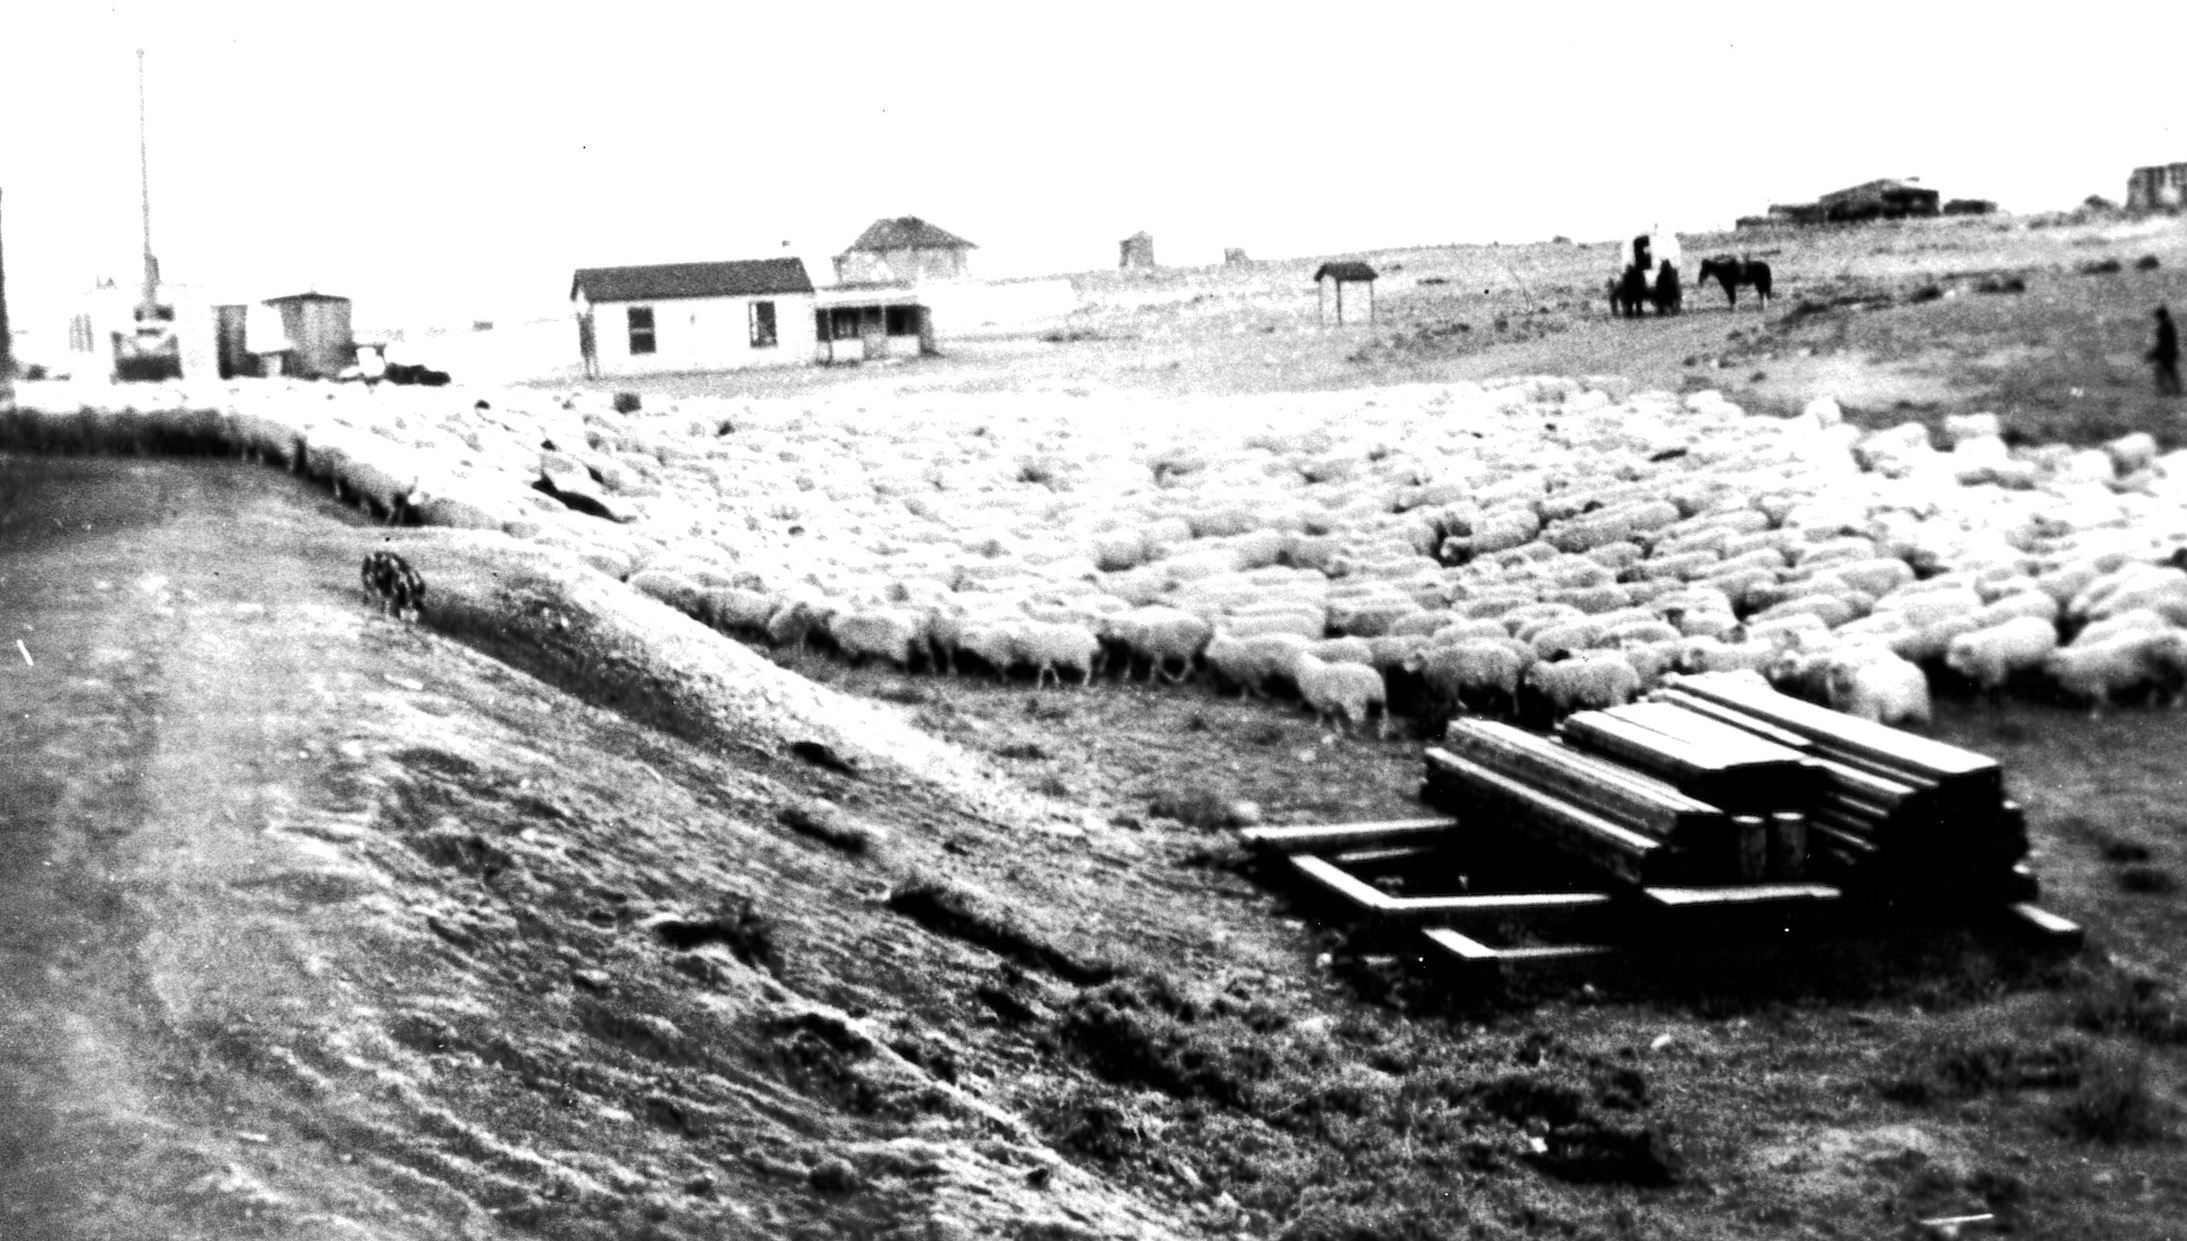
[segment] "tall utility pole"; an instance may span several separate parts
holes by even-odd
[[[157,304],[159,280],[158,264],[152,249],[150,220],[148,157],[148,147],[146,135],[146,102],[144,68],[144,49],[137,49],[138,66],[140,115],[140,179],[142,214],[144,272],[143,305],[148,308]]]

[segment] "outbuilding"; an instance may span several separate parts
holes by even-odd
[[[352,302],[347,298],[313,291],[266,299],[264,305],[273,309],[282,322],[289,348],[285,373],[300,378],[333,378],[354,362],[354,343],[351,326]]]
[[[1120,241],[1120,270],[1153,270],[1157,266],[1154,249],[1154,239],[1150,233],[1142,230]]]
[[[969,252],[978,246],[915,216],[876,220],[841,254],[833,258],[838,284],[913,284],[964,279],[969,275]]]
[[[814,286],[799,258],[773,258],[576,270],[570,292],[587,377],[600,377],[736,369],[760,366],[808,364],[815,359]]]
[[[1373,282],[1379,277],[1373,268],[1364,261],[1325,262],[1314,275],[1319,295],[1321,319],[1327,323],[1333,302],[1335,321],[1340,325],[1345,322],[1344,288],[1348,284],[1364,284],[1366,288],[1368,322],[1374,319]]]

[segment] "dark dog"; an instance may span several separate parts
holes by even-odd
[[[392,612],[403,619],[414,622],[419,618],[426,590],[422,576],[400,556],[388,551],[374,551],[364,558],[362,569],[363,591],[368,602],[377,597],[382,605],[383,615]]]

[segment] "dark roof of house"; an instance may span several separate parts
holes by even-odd
[[[571,298],[581,292],[592,303],[814,292],[814,287],[800,259],[793,257],[590,269],[577,269],[572,280]]]
[[[1896,179],[1885,178],[1821,195],[1819,200],[1825,204],[1856,198],[1863,198],[1892,194],[1937,195],[1938,191]]]
[[[314,301],[337,302],[351,302],[349,298],[312,291],[265,299],[263,304],[272,305],[283,303]]]
[[[878,219],[870,226],[847,248],[846,252],[912,249],[966,249],[979,248],[974,244],[912,215],[893,219]]]
[[[1313,279],[1318,283],[1327,276],[1341,282],[1370,282],[1377,279],[1377,274],[1367,263],[1359,261],[1338,261],[1323,264],[1315,273]]]

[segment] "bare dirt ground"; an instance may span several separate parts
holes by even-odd
[[[1024,811],[997,817],[914,781],[767,749],[696,745],[588,701],[583,683],[521,673],[442,632],[388,621],[358,602],[355,565],[384,535],[284,474],[222,461],[34,461],[0,457],[1,640],[0,824],[0,1237],[1281,1236],[1300,1238],[1898,1236],[1917,1218],[1988,1212],[2019,1236],[2175,1237],[2187,1206],[2177,1135],[2184,1074],[2181,713],[1945,702],[1935,735],[1999,756],[2028,811],[2045,905],[2090,927],[2091,950],[2060,963],[1960,929],[1732,956],[1468,997],[1353,945],[1264,884],[1210,818],[1244,798],[1275,822],[1417,814],[1420,740],[1334,738],[1285,707],[1115,682],[1059,690],[898,675],[781,653],[778,662],[963,748],[966,765],[1026,789]],[[1518,373],[1623,374],[1642,387],[1719,387],[1765,411],[1827,393],[1876,422],[1993,408],[2024,434],[2086,441],[2142,425],[2179,440],[2134,363],[2182,249],[2179,232],[1999,231],[1989,223],[1773,239],[1783,295],[1766,317],[1691,289],[1687,317],[1612,324],[1597,306],[1603,253],[1562,246],[1388,254],[1377,326],[1321,333],[1290,269],[1093,282],[1079,340],[970,344],[943,360],[866,372],[637,384],[649,403],[696,389],[781,394],[824,383],[872,391],[1075,384],[1194,396]],[[2117,253],[2125,272],[2081,276],[2075,261]],[[1974,292],[1997,273],[2020,275],[2023,293]]]

